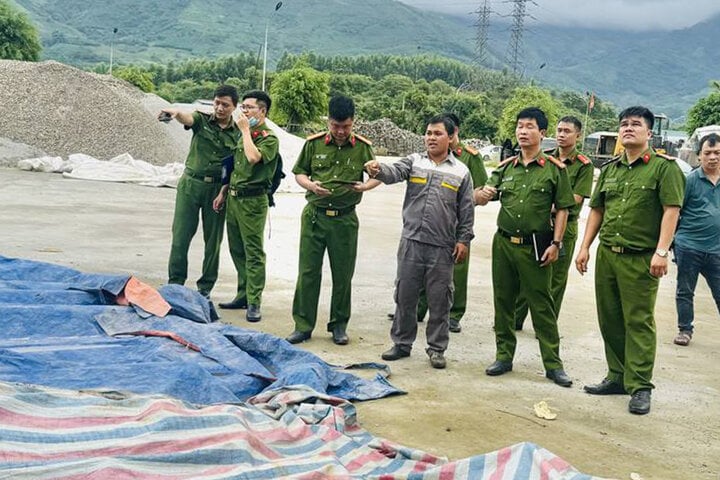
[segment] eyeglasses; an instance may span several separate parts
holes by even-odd
[[[242,104],[238,107],[242,110],[251,110],[259,108],[259,107],[255,105],[243,104]]]

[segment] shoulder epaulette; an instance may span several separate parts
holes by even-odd
[[[512,156],[505,159],[498,164],[498,168],[504,167],[508,164],[514,161],[518,158],[516,154],[515,156]]]
[[[559,168],[563,169],[566,168],[565,164],[553,156],[551,155],[546,155],[546,158],[555,165]]]
[[[669,161],[675,161],[677,157],[673,157],[666,154],[658,153],[656,151],[655,155],[659,157]]]
[[[307,142],[308,141],[317,139],[326,135],[326,132],[322,132],[314,134],[313,134],[306,137]]]
[[[467,145],[464,147],[467,152],[475,156],[479,154],[479,153],[480,152],[471,146]]]
[[[577,157],[577,158],[582,164],[586,165],[592,162],[588,158],[582,154],[578,154]]]
[[[354,133],[355,138],[368,145],[372,146],[372,142],[368,139],[367,138],[355,133],[355,135]]]

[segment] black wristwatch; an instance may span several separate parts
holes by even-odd
[[[562,241],[553,240],[552,239],[551,244],[559,248],[557,249],[561,249],[562,247]]]

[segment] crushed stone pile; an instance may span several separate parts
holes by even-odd
[[[159,97],[144,93],[128,83],[113,77],[86,72],[54,61],[40,63],[0,60],[0,135],[8,145],[19,144],[49,155],[66,157],[79,152],[104,160],[126,153],[155,165],[185,161],[191,135],[184,134],[180,124],[167,125],[157,121],[156,116],[160,108],[170,104]],[[5,159],[21,157],[12,149],[4,148],[0,153]]]
[[[371,121],[356,121],[353,128],[355,132],[371,140],[376,150],[376,153],[392,156],[404,156],[416,152],[421,152],[425,150],[423,137],[412,132],[402,129],[387,118]]]

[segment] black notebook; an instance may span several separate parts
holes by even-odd
[[[554,233],[552,232],[546,232],[542,233],[532,233],[532,243],[534,255],[537,262],[542,263],[542,258],[546,250],[551,244],[553,239]]]

